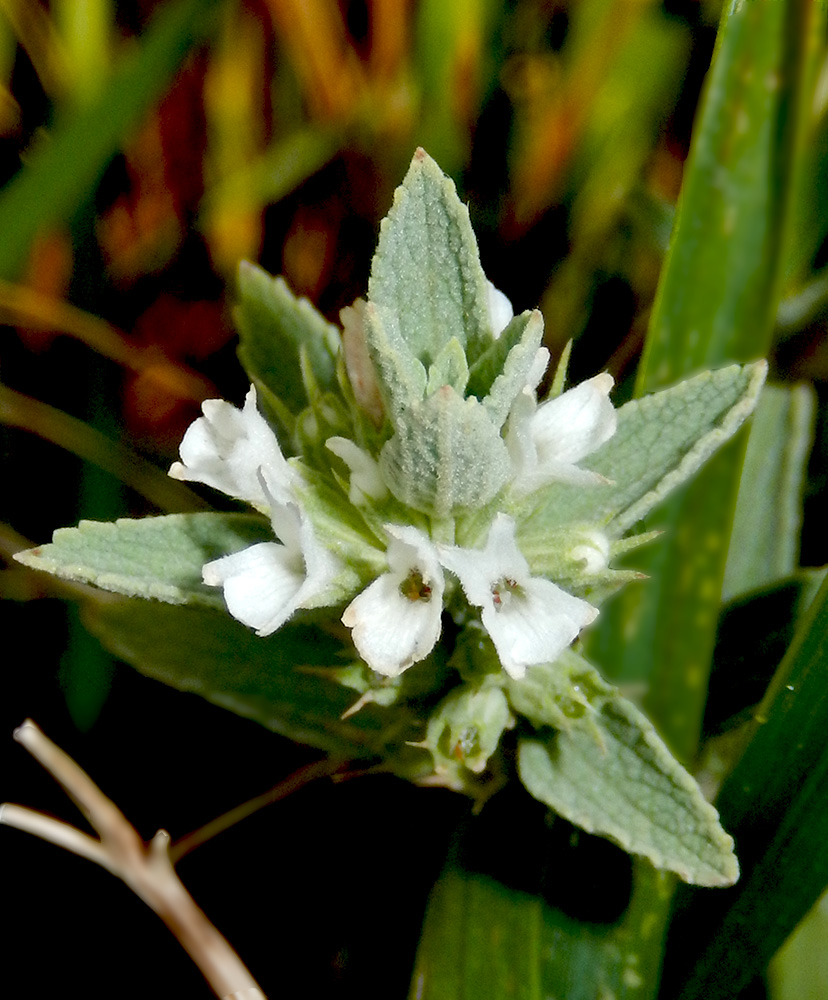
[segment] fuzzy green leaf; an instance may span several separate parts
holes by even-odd
[[[392,342],[405,344],[412,355],[427,367],[439,356],[446,343],[453,337],[465,348],[470,365],[492,340],[488,314],[485,276],[480,265],[476,241],[467,210],[458,197],[454,185],[427,154],[421,149],[416,152],[404,181],[395,194],[392,209],[382,224],[369,284],[369,300],[377,309],[380,320]]]
[[[243,261],[239,268],[238,285],[239,298],[234,314],[240,338],[239,358],[251,380],[285,403],[294,416],[310,402],[303,380],[300,363],[300,348],[305,351],[316,382],[323,391],[335,387],[336,360],[340,341],[338,329],[328,323],[307,299],[295,297],[282,277],[272,277],[255,264]]]
[[[445,386],[408,411],[398,424],[395,435],[384,447],[380,457],[380,465],[389,487],[397,498],[417,509],[443,518],[459,507],[483,505],[495,496],[509,476],[510,468],[508,453],[504,442],[482,405],[473,397],[463,400],[450,386]]]
[[[211,560],[240,550],[259,541],[274,541],[268,521],[257,515],[210,513],[195,513],[136,519],[121,519],[113,523],[81,521],[78,527],[59,529],[54,533],[53,542],[15,555],[16,560],[31,568],[45,571],[68,580],[93,584],[105,590],[177,604],[196,603],[224,607],[220,591],[202,584],[202,566]]]
[[[541,342],[543,333],[543,320],[538,310],[525,312],[513,318],[499,336],[476,361],[470,370],[467,394],[476,396],[480,401],[490,397],[486,404],[491,411],[494,422],[501,426],[514,399],[526,384],[527,376]]]
[[[621,535],[686,480],[735,433],[754,408],[766,371],[765,362],[742,366],[733,366],[699,375],[676,386],[626,404],[618,411],[618,428],[615,435],[582,464],[611,480],[609,484],[588,487],[553,484],[516,505],[520,542],[533,552],[542,552],[549,528],[568,523],[605,524],[611,537]]]
[[[696,782],[675,759],[644,715],[575,653],[568,652],[556,663],[530,669],[526,684],[513,682],[507,686],[511,706],[541,729],[537,737],[520,740],[519,775],[530,793],[565,818],[589,832],[607,836],[629,852],[646,857],[656,868],[675,872],[686,881],[705,886],[729,886],[739,877],[732,839],[721,828],[716,811],[704,798]],[[543,726],[561,727],[554,734]]]
[[[521,779],[532,794],[562,816],[591,833],[605,835],[631,853],[642,855],[658,868],[678,873],[685,881],[706,886],[730,886],[739,875],[731,838],[721,829],[716,811],[707,803],[695,782],[671,755],[644,716],[626,701],[617,697],[602,708],[599,725],[600,737],[577,728],[538,739],[525,739],[520,742],[519,765]]]

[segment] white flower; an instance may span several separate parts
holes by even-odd
[[[349,604],[342,617],[343,623],[352,629],[352,638],[361,656],[375,672],[394,677],[430,653],[440,635],[444,578],[435,547],[427,536],[412,526],[387,525],[386,530],[391,538],[387,551],[389,571],[376,579]]]
[[[528,666],[553,661],[598,614],[598,610],[586,602],[569,594],[545,578],[531,576],[527,562],[517,546],[514,521],[501,512],[494,518],[484,550],[474,550],[457,547],[439,547],[441,563],[457,576],[470,603],[481,607],[481,618],[494,644],[504,669],[515,679],[522,679]]]
[[[223,400],[205,400],[202,405],[204,416],[196,419],[186,432],[179,449],[182,462],[174,463],[168,473],[175,479],[204,483],[232,497],[243,500],[260,508],[266,508],[268,504],[261,485],[260,469],[264,474],[272,493],[283,502],[289,498],[289,486],[295,475],[282,454],[275,434],[256,408],[256,389],[251,385],[242,410]]]
[[[487,280],[487,305],[490,323],[493,334],[496,340],[512,319],[514,314],[511,302],[505,294],[495,287],[493,283]]]
[[[253,545],[239,552],[207,563],[202,570],[203,580],[207,585],[223,587],[225,602],[231,615],[255,630],[259,636],[269,635],[279,628],[300,608],[316,606],[338,571],[338,563],[316,539],[309,521],[297,504],[276,501],[263,482],[263,490],[271,505],[271,523],[279,542],[264,542]]]
[[[615,434],[618,418],[608,395],[614,381],[608,373],[602,373],[578,385],[559,396],[538,406],[535,401],[534,388],[530,383],[517,399],[510,414],[507,441],[515,472],[513,488],[521,495],[554,481],[580,485],[589,485],[606,481],[600,474],[580,468],[577,463],[596,450]]]
[[[382,501],[389,493],[377,462],[365,451],[348,438],[336,436],[326,440],[326,447],[346,464],[351,472],[350,481],[349,498],[352,504],[363,507],[369,500]]]
[[[174,478],[203,483],[268,512],[277,541],[260,543],[203,565],[202,576],[206,585],[221,586],[229,613],[264,637],[279,629],[298,608],[317,606],[338,571],[338,562],[316,541],[310,521],[297,503],[294,487],[299,477],[282,454],[275,434],[256,408],[256,389],[251,385],[242,411],[222,400],[206,400],[202,406],[204,415],[189,426],[180,446],[181,463],[174,463],[169,472]]]

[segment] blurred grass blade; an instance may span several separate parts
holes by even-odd
[[[686,168],[672,247],[659,287],[637,384],[639,394],[657,389],[703,367],[758,357],[766,353],[781,280],[780,256],[786,233],[786,220],[799,121],[801,80],[809,48],[811,0],[770,3],[747,3],[730,1],[718,39],[716,55],[707,81],[703,107]]]
[[[0,278],[15,278],[23,268],[30,245],[37,234],[67,220],[85,198],[89,197],[104,169],[142,113],[160,96],[189,48],[209,27],[211,19],[206,16],[217,0],[180,0],[162,6],[143,38],[136,54],[126,59],[103,92],[81,110],[56,126],[49,139],[0,194]]]
[[[768,970],[769,997],[773,1000],[817,1000],[828,995],[828,894],[823,894],[820,900],[800,923],[794,933],[773,959]]]
[[[815,397],[810,387],[803,385],[792,388],[768,385],[763,388],[754,416],[740,484],[722,595],[723,600],[727,601],[747,592],[775,584],[794,573],[798,564],[798,550],[802,516],[802,491],[814,429]]]
[[[828,747],[824,736],[828,727],[828,688],[824,682],[828,667],[828,585],[826,581],[802,623],[750,728],[747,749],[723,788],[718,803],[722,819],[737,839],[744,877],[736,887],[713,895],[688,892],[674,927],[677,946],[665,971],[667,994],[686,1000],[722,1000],[736,996],[754,975],[760,974],[771,957],[828,884]],[[701,958],[692,965],[688,959],[701,953]]]
[[[100,467],[150,501],[163,511],[190,511],[211,509],[209,505],[185,485],[170,478],[156,466],[123,444],[114,442],[86,423],[40,401],[16,392],[0,384],[0,423],[19,428],[35,434]]]

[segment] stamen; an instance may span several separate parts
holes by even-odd
[[[520,597],[524,594],[523,588],[512,578],[504,578],[493,583],[491,589],[495,611],[500,612],[509,601],[513,595]]]
[[[420,600],[427,601],[431,600],[432,588],[426,584],[420,571],[416,569],[412,569],[400,585],[400,593],[410,601],[413,602]]]

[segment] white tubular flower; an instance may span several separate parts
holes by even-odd
[[[496,340],[514,316],[513,308],[510,300],[505,294],[495,287],[493,283],[487,280],[487,303],[491,328]]]
[[[256,630],[258,636],[266,636],[276,631],[300,608],[313,607],[335,577],[338,567],[337,561],[315,538],[310,522],[294,502],[281,503],[270,494],[269,483],[261,484],[263,494],[270,505],[273,530],[280,542],[263,542],[206,564],[202,571],[204,583],[211,586],[222,586],[227,609],[233,617]]]
[[[357,506],[363,506],[370,501],[382,501],[388,494],[388,490],[377,463],[370,455],[348,438],[336,436],[326,440],[326,447],[347,465],[351,474],[350,479],[349,500]]]
[[[412,526],[387,525],[386,530],[391,538],[387,551],[389,571],[379,577],[351,602],[342,616],[343,623],[352,629],[352,637],[358,651],[371,669],[387,676],[396,676],[431,652],[440,635],[444,578],[435,547],[427,536]]]
[[[494,519],[484,550],[474,550],[457,547],[439,547],[440,559],[443,565],[458,577],[469,602],[481,608],[481,619],[493,642],[504,669],[515,679],[522,679],[528,666],[553,661],[598,614],[598,610],[586,602],[569,594],[545,578],[531,576],[528,564],[517,546],[514,521],[502,512]]]
[[[529,386],[514,404],[509,420],[507,443],[515,471],[514,489],[520,494],[526,494],[551,482],[561,482],[578,485],[590,485],[606,481],[599,474],[579,467],[577,463],[596,450],[615,434],[618,418],[608,395],[614,381],[608,373],[603,373],[577,385],[560,396],[536,406],[533,388]]]
[[[185,433],[179,449],[182,461],[174,463],[168,472],[170,476],[180,480],[200,482],[260,508],[267,508],[268,502],[262,489],[259,471],[263,471],[272,491],[282,501],[288,500],[288,488],[295,474],[282,454],[275,434],[256,408],[256,389],[251,385],[242,410],[223,400],[205,400],[202,405],[204,416],[194,421]]]

